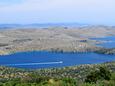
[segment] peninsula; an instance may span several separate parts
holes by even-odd
[[[80,52],[95,51],[101,49],[99,48],[102,48],[95,45],[103,42],[101,41],[92,40],[89,38],[98,38],[102,37],[111,36],[115,35],[115,27],[107,26],[85,26],[81,27],[58,27],[40,28],[31,28],[27,29],[25,28],[1,29],[0,32],[0,55],[4,55],[13,53],[17,52],[30,51],[35,51],[33,50],[39,51],[43,51],[43,50],[47,51],[58,52]]]

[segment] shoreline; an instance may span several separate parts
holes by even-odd
[[[0,55],[5,55],[17,52],[32,51],[46,51],[63,52],[90,52],[95,51],[101,49],[101,47],[97,47],[96,44],[99,44],[103,42],[99,41],[89,39],[91,38],[95,38],[100,37],[110,36],[115,34],[115,29],[113,29],[110,27],[103,27],[99,26],[91,27],[85,26],[87,27],[82,27],[70,28],[70,27],[65,29],[64,27],[53,27],[45,29],[42,28],[38,29],[14,29],[0,30]]]
[[[19,53],[30,52],[43,52],[56,53],[70,53],[74,54],[81,53],[93,53],[100,54],[111,55],[115,55],[115,48],[106,48],[102,47],[98,47],[92,50],[76,51],[70,51],[56,50],[29,50],[17,51],[13,52],[15,51],[11,52],[0,51],[0,56],[5,56]]]

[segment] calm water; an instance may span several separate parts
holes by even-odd
[[[92,40],[103,41],[104,43],[97,45],[100,46],[107,48],[115,48],[115,36],[107,36],[109,37],[99,38],[91,38]]]
[[[105,55],[93,53],[75,53],[77,54],[71,53],[58,53],[44,52],[46,51],[41,52],[37,52],[33,51],[35,52],[27,52],[17,53],[10,55],[4,56],[0,56],[0,65],[9,66],[17,67],[28,68],[42,68],[57,67],[71,66],[75,65],[86,64],[90,64],[101,63],[109,61],[115,61],[115,56],[113,55]]]
[[[32,52],[24,52],[12,54],[13,55],[0,56],[0,65],[7,66],[17,67],[26,68],[41,68],[58,67],[71,66],[85,64],[93,64],[106,62],[111,61],[115,61],[115,55],[107,55],[92,53],[53,53],[44,51],[40,52],[41,51],[36,52],[34,51]],[[99,45],[99,46],[108,47],[106,48],[111,48],[115,47],[115,36],[111,37],[101,38],[94,38],[91,40],[99,40],[106,41],[108,42]]]

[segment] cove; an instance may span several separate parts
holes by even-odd
[[[40,68],[48,68],[59,67],[72,66],[84,64],[96,64],[105,62],[114,61],[115,61],[115,55],[111,55],[97,54],[92,52],[86,53],[55,53],[43,51],[34,51],[30,52],[22,52],[9,55],[0,56],[0,65],[5,66],[7,66],[19,68],[26,68],[30,69],[29,68],[33,69]]]
[[[115,48],[115,36],[106,36],[108,37],[96,38],[91,38],[91,40],[101,41],[105,43],[98,44],[97,46],[101,46],[105,48]]]

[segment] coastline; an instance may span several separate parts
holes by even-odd
[[[0,30],[0,41],[1,39],[0,46],[0,53],[1,55],[5,55],[17,52],[34,51],[44,51],[61,52],[90,52],[95,51],[100,49],[102,47],[97,47],[96,44],[99,44],[103,42],[99,41],[91,40],[90,38],[104,37],[114,35],[115,31],[115,29],[114,29],[110,27],[104,27],[100,26],[92,27],[85,26],[87,27],[82,27],[70,28],[70,27],[65,29],[64,27],[53,27],[45,29],[44,28],[36,29],[14,29]]]

